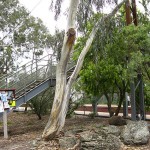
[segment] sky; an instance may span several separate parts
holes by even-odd
[[[67,21],[67,17],[63,15],[63,13],[62,14],[59,18],[59,20],[58,21],[54,21],[54,12],[50,11],[50,6],[51,0],[19,0],[20,3],[29,10],[30,13],[31,11],[31,15],[33,15],[35,17],[39,17],[43,22],[45,26],[49,29],[51,34],[54,34],[55,28],[56,27],[61,30],[64,29],[65,29]],[[63,4],[62,12],[64,12],[67,10],[64,10],[68,7],[69,3],[70,0],[65,0]],[[113,9],[113,6],[110,6],[106,8],[105,7],[104,12],[110,12],[111,9]],[[137,8],[143,10],[141,6],[139,5],[138,1],[141,1],[140,0],[136,1],[137,3]]]
[[[54,11],[53,13],[50,9],[50,6],[51,0],[19,0],[20,4],[24,6],[30,13],[31,11],[30,15],[32,15],[32,16],[40,18],[43,22],[43,23],[49,30],[51,34],[54,34],[55,32],[55,28],[57,28],[61,30],[64,30],[66,27],[67,20],[66,16],[62,15],[60,16],[58,21],[55,21],[54,18]],[[30,59],[21,59],[20,61],[19,59],[21,65],[23,65],[32,60]],[[50,52],[52,51],[45,49],[42,51],[44,52],[43,55],[47,55],[48,53],[52,53]],[[67,4],[65,4],[65,9],[67,6]],[[30,56],[32,59],[31,53]],[[64,9],[61,11],[65,11]]]
[[[55,21],[54,18],[54,11],[53,13],[50,9],[50,6],[51,0],[19,0],[19,1],[21,4],[22,5],[30,12],[31,12],[31,15],[35,16],[33,17],[38,17],[42,20],[44,24],[49,30],[51,34],[53,34],[55,33],[55,29],[56,27],[61,30],[65,29],[66,27],[67,21],[67,17],[63,15],[64,12],[66,12],[66,9],[69,5],[69,1],[71,0],[65,0],[65,2],[63,4],[62,13],[63,11],[62,15],[60,16],[59,17],[58,21]],[[105,13],[109,13],[114,7],[115,6],[108,6],[110,7],[106,7],[104,10]],[[137,8],[142,10],[142,8],[137,2]]]
[[[50,31],[51,34],[54,34],[55,28],[56,27],[60,29],[65,29],[67,21],[67,20],[66,16],[61,15],[59,18],[58,22],[54,21],[54,11],[53,13],[50,9],[50,6],[51,0],[19,0],[19,1],[25,8],[30,11],[32,16],[33,15],[35,17],[39,17],[47,27]],[[66,8],[68,4],[69,3],[65,3],[64,5],[65,7],[63,8]],[[65,11],[64,9],[63,11]]]

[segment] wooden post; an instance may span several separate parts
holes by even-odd
[[[135,26],[137,26],[138,25],[137,18],[136,3],[136,1],[134,0],[132,0],[132,7],[133,21]]]
[[[125,6],[126,18],[126,22],[127,26],[130,25],[132,20],[131,17],[130,3],[129,1],[130,0],[126,1]]]
[[[3,122],[4,134],[4,138],[7,139],[8,139],[8,135],[7,124],[7,110],[4,110],[3,115]]]
[[[142,74],[138,74],[138,80],[140,81],[139,88],[139,92],[140,106],[140,110],[141,120],[145,120],[146,119],[145,112],[144,98],[144,94],[143,85]]]

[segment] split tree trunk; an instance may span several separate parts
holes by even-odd
[[[65,35],[62,49],[61,53],[61,57],[59,63],[57,64],[56,77],[56,84],[55,95],[50,117],[48,122],[44,130],[42,137],[46,139],[53,139],[61,130],[64,125],[65,116],[62,113],[62,108],[64,108],[66,104],[65,105],[64,101],[66,90],[66,86],[67,82],[66,81],[67,77],[66,74],[67,68],[67,64],[72,47],[74,43],[75,37],[75,21],[79,0],[71,0],[70,3],[70,8],[69,12],[68,23],[66,31],[67,32]],[[70,32],[72,33],[69,33]]]
[[[126,0],[124,0],[117,6],[115,8],[112,12],[103,18],[98,21],[93,28],[85,45],[78,59],[75,69],[70,78],[68,82],[66,82],[66,79],[67,63],[69,59],[70,52],[74,43],[75,35],[75,28],[74,30],[75,24],[75,20],[77,9],[79,2],[79,0],[70,0],[70,7],[68,20],[67,33],[64,38],[63,48],[62,48],[60,61],[57,66],[56,75],[56,85],[55,96],[51,113],[49,120],[44,130],[42,137],[47,140],[52,139],[61,131],[64,125],[67,112],[68,106],[71,90],[72,83],[74,82],[78,75],[80,70],[81,70],[83,64],[84,58],[89,49],[98,30],[103,21],[110,19],[118,10],[123,4]]]
[[[97,115],[97,104],[98,106],[97,102],[93,102],[92,105],[92,107],[94,115]]]
[[[112,98],[109,96],[110,95],[106,93],[104,94],[107,100],[107,103],[109,115],[111,118],[114,114],[114,109],[113,111],[111,106],[112,102]]]

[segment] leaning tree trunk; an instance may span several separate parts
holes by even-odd
[[[75,40],[75,35],[76,35],[74,27],[75,27],[75,21],[77,9],[79,1],[80,0],[71,0],[70,3],[70,7],[68,21],[67,32],[65,35],[62,49],[61,53],[61,57],[59,63],[57,64],[56,77],[56,86],[55,95],[50,117],[48,122],[43,133],[42,137],[46,139],[50,139],[54,138],[56,134],[58,134],[61,129],[62,129],[65,116],[62,115],[62,109],[64,106],[62,105],[68,105],[64,103],[64,101],[66,90],[66,83],[67,75],[66,77],[67,65],[67,61],[68,63],[70,53]]]
[[[115,112],[115,116],[118,116],[119,112],[120,112],[121,106],[123,102],[123,101],[125,98],[125,92],[126,90],[125,81],[122,81],[122,87],[120,87],[118,86],[120,93],[119,99],[119,103],[117,108]]]
[[[67,63],[69,59],[70,52],[74,43],[75,37],[75,28],[74,30],[75,24],[75,20],[77,9],[79,2],[79,0],[70,0],[70,7],[68,21],[67,33],[64,38],[63,48],[62,48],[60,61],[57,66],[56,75],[56,86],[55,95],[50,117],[48,122],[44,130],[42,137],[47,140],[49,139],[53,139],[62,129],[64,125],[67,112],[68,105],[71,91],[71,87],[73,83],[78,75],[83,63],[84,58],[86,54],[90,48],[91,45],[100,25],[106,20],[110,19],[118,10],[123,4],[126,0],[123,0],[110,14],[105,16],[104,18],[99,20],[95,25],[92,30],[86,43],[78,59],[75,69],[70,78],[68,82],[66,82]]]
[[[112,101],[110,96],[106,93],[104,94],[107,100],[107,103],[109,115],[111,118],[114,114],[114,110],[112,110],[111,103],[112,105]]]
[[[97,115],[97,104],[98,106],[97,102],[93,101],[95,102],[92,102],[92,106],[94,115]]]
[[[119,112],[120,112],[121,106],[125,97],[126,96],[122,93],[120,93],[120,97],[119,100],[120,98],[118,106],[115,112],[115,116],[118,116]]]

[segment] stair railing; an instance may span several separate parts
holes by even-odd
[[[0,89],[10,88],[14,88],[17,90],[15,91],[21,90],[27,88],[27,86],[37,81],[38,80],[46,80],[48,78],[55,78],[56,62],[55,56],[51,54],[48,55],[43,57],[39,59],[35,62],[31,61],[24,65],[18,68],[16,72],[12,72],[0,78]],[[49,71],[46,72],[47,68]],[[7,79],[7,83],[6,85],[6,81]],[[48,61],[51,60],[53,61]],[[38,65],[38,69],[37,67]],[[51,63],[53,64],[50,64]]]
[[[11,72],[8,74],[1,77],[0,78],[0,89],[10,88],[15,88],[18,95],[24,94],[29,90],[30,90],[29,88],[38,82],[42,82],[48,79],[55,79],[56,77],[56,67],[57,63],[56,56],[52,55],[54,54],[50,54],[48,55],[43,57],[39,59],[33,61],[33,60],[18,68],[17,71],[13,72]],[[75,62],[71,59],[69,63],[68,64],[68,70],[71,71],[73,70],[71,69],[75,66]]]

